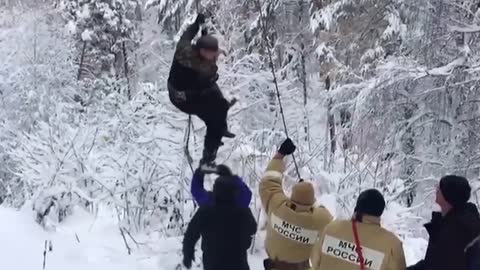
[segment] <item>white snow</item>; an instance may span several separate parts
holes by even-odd
[[[451,26],[449,27],[450,31],[456,32],[467,33],[473,33],[480,32],[480,25],[469,25],[467,26],[461,27],[455,26]]]
[[[145,9],[149,9],[151,7],[158,5],[162,2],[166,2],[162,0],[163,1],[159,0],[147,0],[145,4]]]
[[[181,261],[181,245],[182,237],[174,237],[162,238],[160,232],[154,231],[133,236],[138,246],[127,235],[127,240],[133,252],[129,256],[120,232],[115,213],[107,209],[100,208],[96,216],[90,214],[79,208],[75,208],[73,216],[68,217],[66,221],[56,227],[55,231],[47,232],[34,222],[34,212],[25,207],[19,211],[10,208],[0,207],[0,236],[2,260],[0,260],[0,269],[9,269],[22,270],[41,269],[44,259],[45,242],[51,241],[52,251],[46,252],[46,270],[62,270],[66,269],[79,270],[87,269],[92,270],[166,270],[175,269]],[[426,242],[424,239],[408,237],[404,242],[406,257],[408,262],[412,263],[422,258],[425,251]],[[262,261],[265,255],[263,248],[264,231],[261,231],[256,238],[253,253],[249,258],[251,269],[262,269]],[[335,203],[335,196],[322,196],[320,201],[331,209]],[[198,244],[194,269],[201,269],[200,262],[201,254]],[[389,220],[395,211],[390,205],[391,214],[384,216]]]
[[[33,222],[34,212],[26,208],[19,211],[8,208],[0,207],[0,240],[2,244],[1,252],[0,269],[25,270],[42,269],[44,258],[45,241],[52,243],[52,250],[46,253],[46,270],[63,270],[67,269],[76,270],[168,270],[175,269],[181,261],[181,245],[182,237],[160,238],[160,232],[154,232],[133,236],[139,244],[138,247],[127,235],[127,240],[133,251],[129,256],[115,220],[115,213],[104,209],[100,210],[96,217],[78,208],[75,209],[75,214],[58,226],[55,232],[46,232],[40,226]],[[253,269],[259,269],[262,264],[262,256],[252,256],[250,263]],[[194,269],[199,269],[201,254],[197,249]]]
[[[431,75],[450,75],[454,68],[459,67],[457,66],[465,65],[467,60],[463,57],[461,57],[456,59],[450,63],[444,66],[432,69],[427,72]]]
[[[1,252],[0,269],[9,269],[25,270],[34,269],[42,269],[45,241],[51,241],[53,249],[46,256],[46,269],[51,270],[71,269],[76,270],[88,269],[93,270],[101,270],[116,269],[120,270],[135,269],[141,270],[154,269],[164,269],[158,267],[156,255],[144,252],[128,256],[123,241],[114,224],[109,222],[108,213],[99,213],[103,215],[96,218],[77,208],[74,216],[68,218],[65,223],[59,226],[56,232],[45,232],[40,226],[33,222],[33,212],[26,209],[19,211],[1,207],[0,212],[0,219],[5,222],[0,223],[0,240],[4,248]],[[162,265],[169,265],[167,258],[162,258]],[[171,246],[175,247],[172,242]]]
[[[390,40],[395,34],[399,33],[404,36],[405,36],[406,31],[406,27],[401,21],[400,14],[397,13],[399,12],[392,12],[387,15],[387,19],[389,23],[388,27],[385,29],[382,35],[382,39],[386,40]]]
[[[89,29],[85,29],[81,35],[82,40],[85,41],[90,41],[92,40],[92,36],[94,33],[93,31]]]
[[[15,188],[10,192],[20,196],[26,190],[33,189],[37,212],[45,210],[52,196],[71,193],[76,198],[67,202],[58,200],[53,216],[68,206],[83,205],[86,200],[102,208],[92,214],[75,207],[70,217],[60,224],[51,219],[46,226],[57,230],[48,232],[35,223],[31,204],[19,211],[0,207],[0,240],[2,244],[0,269],[25,270],[42,269],[45,240],[52,241],[53,251],[47,254],[46,270],[68,269],[111,270],[135,269],[144,270],[176,269],[181,260],[181,236],[176,236],[181,222],[170,222],[174,208],[180,211],[187,223],[193,207],[188,193],[190,170],[184,161],[183,153],[186,116],[178,113],[169,102],[165,81],[173,54],[170,38],[160,35],[156,17],[141,23],[144,30],[135,71],[139,76],[138,88],[133,99],[128,101],[121,95],[108,89],[88,99],[92,102],[85,115],[72,110],[77,105],[65,102],[84,90],[71,80],[77,73],[76,63],[71,61],[78,52],[67,38],[57,37],[54,26],[23,16],[29,23],[12,26],[6,16],[0,16],[0,42],[6,64],[0,72],[0,88],[4,110],[0,110],[2,134],[15,133],[15,137],[5,136],[0,147],[6,147],[12,166],[1,166],[1,170],[12,171],[15,175],[8,188],[18,180],[28,188]],[[399,95],[415,97],[419,90],[410,93],[402,87],[391,89],[383,85],[412,79],[414,75],[447,75],[466,58],[460,58],[444,66],[430,70],[419,65],[413,57],[405,56],[377,61],[383,52],[381,47],[372,47],[364,56],[381,63],[369,66],[377,69],[377,76],[365,80],[355,73],[360,70],[345,64],[334,43],[329,39],[318,41],[315,54],[335,66],[332,79],[332,89],[327,94],[316,66],[309,68],[309,101],[305,108],[299,109],[300,97],[295,81],[288,77],[279,81],[289,129],[299,141],[303,138],[304,114],[308,116],[309,142],[299,144],[299,161],[308,163],[300,169],[303,177],[314,180],[318,203],[327,207],[336,217],[348,217],[360,189],[375,186],[373,178],[365,175],[378,166],[366,162],[377,158],[366,153],[364,161],[357,152],[349,154],[359,164],[345,165],[341,151],[331,174],[322,169],[324,148],[328,146],[324,137],[326,122],[326,97],[332,96],[335,113],[340,108],[349,107],[354,111],[351,131],[370,141],[381,133],[370,137],[364,130],[383,129],[375,124],[376,118],[370,117],[377,104],[384,101],[379,91],[393,91]],[[219,153],[219,161],[227,163],[248,182],[256,195],[258,178],[272,153],[284,135],[274,97],[268,96],[273,86],[270,71],[264,68],[264,61],[259,53],[244,54],[244,48],[238,48],[235,38],[244,41],[243,31],[228,33],[225,40],[234,51],[231,61],[220,63],[220,88],[242,99],[229,115],[230,128],[239,136],[234,140],[228,140]],[[426,245],[425,235],[421,225],[425,220],[418,217],[420,210],[397,204],[405,186],[393,173],[380,174],[386,179],[382,186],[389,205],[383,219],[383,225],[397,234],[403,241],[408,264],[423,258]],[[350,0],[338,0],[312,16],[311,26],[314,30],[321,25],[334,32],[343,8]],[[250,259],[252,270],[262,269],[264,228],[265,217],[260,214],[259,196],[254,196],[251,209],[259,219],[259,230]],[[194,130],[190,138],[190,151],[196,161],[200,159],[204,126],[199,119],[193,118]],[[118,227],[133,222],[129,228],[140,228],[141,233],[132,234],[139,244],[126,237],[133,253],[129,256]],[[403,34],[406,28],[396,16],[391,15],[385,35]],[[41,36],[37,43],[41,69],[32,69],[31,58],[34,37]],[[120,225],[112,205],[122,208],[142,206],[142,211],[125,211]],[[85,3],[77,14],[79,21],[90,21],[90,7]],[[116,24],[118,18],[111,9],[104,14],[110,24]],[[148,0],[146,6],[157,4],[161,10],[170,0]],[[181,7],[181,1],[176,1],[165,11],[169,16]],[[430,165],[432,158],[420,151],[417,160]],[[81,31],[82,41],[90,40],[95,32]],[[78,33],[75,23],[71,22],[66,26],[69,32]],[[195,269],[199,269],[201,254],[197,248]],[[256,18],[250,25],[250,30],[258,28],[260,20]],[[385,119],[395,125],[399,123],[390,113]],[[417,200],[424,200],[429,195],[421,190]],[[433,169],[424,173],[434,178],[439,177]],[[297,180],[291,177],[285,187],[290,188]],[[183,26],[195,18],[186,16]],[[358,142],[358,146],[373,150],[368,145]],[[385,126],[385,134],[395,130]],[[93,182],[83,189],[83,181]],[[341,77],[347,73],[356,80]],[[411,120],[417,120],[423,114],[416,114]],[[175,226],[172,232],[165,230],[169,226]],[[339,139],[345,133],[340,128]],[[25,101],[33,104],[24,108]],[[13,201],[24,202],[21,197]],[[480,189],[480,182],[473,188]],[[401,167],[393,165],[393,171]]]
[[[76,25],[74,21],[70,20],[66,25],[65,28],[67,32],[67,33],[72,34],[76,33],[77,29]]]
[[[320,58],[321,57],[329,61],[335,62],[336,61],[335,57],[333,53],[333,49],[324,42],[323,42],[319,44],[315,50],[316,55]]]
[[[88,4],[84,4],[82,7],[81,11],[76,14],[79,20],[80,19],[86,19],[90,18],[90,6]]]
[[[327,6],[321,10],[317,12],[311,17],[310,24],[312,32],[316,31],[320,25],[323,25],[326,30],[330,30],[334,22],[334,16],[335,14],[342,5],[343,0],[339,2],[335,3]]]

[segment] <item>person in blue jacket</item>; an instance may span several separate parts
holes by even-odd
[[[235,175],[231,172],[230,168],[225,165],[218,165],[214,171],[203,172],[200,168],[195,171],[192,180],[191,189],[191,193],[195,201],[200,207],[204,206],[208,206],[214,204],[214,197],[212,192],[205,190],[204,185],[204,178],[206,173],[214,173],[220,176],[233,176],[235,186],[237,189],[235,201],[235,204],[240,207],[248,207],[251,201],[252,193],[250,189],[239,176]]]

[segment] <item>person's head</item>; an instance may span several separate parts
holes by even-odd
[[[214,200],[217,205],[233,205],[237,197],[237,188],[235,184],[234,177],[232,176],[219,176],[214,183],[213,190]]]
[[[218,40],[214,37],[210,35],[202,35],[198,40],[196,44],[196,48],[197,48],[201,57],[209,61],[216,61],[217,58],[219,53],[219,45]]]
[[[467,179],[463,177],[459,176],[451,175],[446,176],[442,177],[436,191],[436,203],[439,205],[443,212],[448,212],[449,209],[461,207],[467,204],[471,194],[471,188]]]
[[[315,194],[314,189],[311,183],[302,181],[303,182],[299,182],[293,186],[291,196],[291,201],[296,204],[303,206],[313,206],[316,200],[315,198]]]
[[[378,190],[374,189],[369,189],[360,193],[354,210],[356,214],[360,216],[367,215],[377,217],[381,217],[385,209],[386,204],[383,196]]]

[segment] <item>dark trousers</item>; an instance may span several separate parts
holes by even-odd
[[[201,120],[205,122],[206,128],[206,133],[204,145],[204,154],[203,159],[207,162],[211,162],[215,160],[217,151],[221,144],[221,140],[225,131],[227,130],[227,116],[229,108],[229,102],[224,97],[220,89],[216,83],[209,88],[194,92],[179,92],[169,85],[169,96],[172,103],[180,110],[185,113],[198,116]],[[183,95],[181,98],[178,98],[178,94]]]

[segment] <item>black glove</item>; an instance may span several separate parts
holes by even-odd
[[[296,149],[296,147],[293,142],[290,138],[287,138],[282,144],[279,149],[278,152],[283,155],[290,155],[294,153]]]
[[[229,104],[229,108],[230,108],[235,105],[238,101],[238,99],[236,98],[232,98],[234,99],[230,100]]]
[[[190,269],[192,266],[192,261],[194,261],[194,260],[193,256],[185,256],[184,254],[183,261],[183,265],[188,269]]]
[[[221,164],[217,166],[217,174],[221,176],[231,176],[233,175],[231,169],[225,165]]]
[[[194,175],[204,176],[205,173],[203,171],[200,167],[198,168],[194,171]]]
[[[214,165],[209,165],[207,164],[202,166],[197,170],[201,171],[204,175],[214,174],[217,174],[218,170],[217,172],[217,167]]]
[[[199,25],[200,24],[204,24],[206,20],[206,16],[204,14],[200,13],[197,16],[195,23]]]

